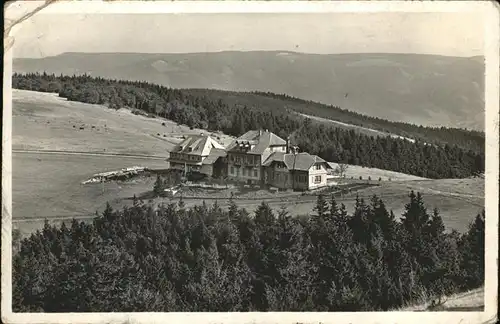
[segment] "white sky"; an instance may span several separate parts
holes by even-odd
[[[23,24],[15,35],[14,57],[40,57],[56,55],[65,52],[132,52],[155,53],[207,52],[227,50],[286,50],[310,53],[345,53],[368,52],[436,54],[454,56],[466,56],[483,55],[484,26],[480,14],[458,12],[454,13],[323,13],[295,14],[291,13],[273,14],[118,14],[37,14]]]

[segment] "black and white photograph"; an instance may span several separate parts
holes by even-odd
[[[10,4],[17,18],[6,17],[2,163],[2,317],[4,323],[124,321],[144,319],[169,322],[168,314],[199,314],[196,320],[221,323],[228,319],[259,323],[371,322],[390,319],[394,322],[434,322],[439,315],[442,322],[483,323],[497,319],[498,198],[498,74],[498,7],[492,2],[339,1],[335,3],[292,1],[230,1],[66,2],[20,1]]]

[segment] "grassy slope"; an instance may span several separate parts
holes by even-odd
[[[154,119],[135,115],[128,110],[122,109],[118,111],[105,108],[101,106],[67,101],[54,94],[20,90],[13,90],[13,149],[43,149],[132,154],[167,156],[167,152],[179,141],[178,136],[183,134],[203,132],[200,130],[191,130],[187,127],[178,125],[171,121],[158,118]],[[78,128],[83,125],[84,131]],[[229,141],[225,137],[224,142]]]
[[[308,118],[314,121],[319,122],[339,128],[350,130],[354,130],[365,135],[377,137],[378,136],[390,136],[394,138],[404,139],[411,142],[415,142],[415,140],[410,138],[405,137],[390,133],[380,131],[365,127],[358,126],[329,119],[326,119],[321,117],[313,116],[305,114],[298,114],[304,117]]]
[[[421,180],[425,180],[426,178],[416,176],[382,169],[372,168],[354,165],[349,165],[347,170],[345,171],[345,175],[347,179],[359,179],[361,176],[363,180],[367,180],[371,178],[371,180],[375,181],[379,181],[379,177],[382,181],[392,181]],[[336,163],[329,163],[334,169],[339,165]]]
[[[108,152],[165,156],[173,144],[164,140],[175,141],[177,136],[185,132],[195,132],[171,122],[137,116],[125,111],[115,111],[99,106],[64,101],[54,95],[15,90],[13,109],[13,149],[54,149],[79,151]],[[104,208],[107,200],[117,207],[131,203],[127,198],[151,189],[154,179],[145,179],[132,183],[104,183],[104,193],[100,184],[83,186],[79,183],[97,172],[119,169],[136,165],[163,168],[168,164],[160,159],[70,155],[66,156],[28,153],[13,153],[13,219],[45,217],[52,215],[89,215]],[[422,191],[429,208],[440,207],[446,225],[463,231],[471,219],[484,205],[484,179],[403,181],[419,178],[382,170],[351,166],[346,174],[358,178],[361,174],[365,180],[369,174],[374,181],[380,177],[391,177],[393,181],[383,181],[382,186],[365,190],[358,193],[363,197],[369,198],[373,193],[383,197],[389,208],[394,208],[397,216],[407,201],[407,192],[412,189]],[[276,209],[285,204],[293,214],[309,213],[312,209],[312,203],[301,203],[295,206],[293,200],[271,203]],[[260,201],[249,201],[239,204],[253,211]],[[87,127],[81,131],[72,127],[81,123],[88,125],[99,125],[99,130]],[[342,200],[351,211],[354,202],[354,194]],[[40,221],[33,223],[24,223],[23,228],[28,231],[40,225]],[[186,201],[188,206],[200,202],[200,200]],[[167,134],[167,138],[155,136],[159,132]],[[226,145],[231,138],[224,137]],[[108,131],[101,129],[105,123]],[[168,126],[161,126],[162,121]]]

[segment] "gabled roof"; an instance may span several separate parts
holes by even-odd
[[[268,147],[273,146],[286,146],[286,141],[275,134],[269,131],[265,131],[251,130],[239,137],[228,146],[227,149],[228,151],[232,151],[240,147],[242,148],[247,147],[254,147],[249,150],[245,153],[254,154],[262,154]]]
[[[220,157],[224,157],[227,155],[225,150],[223,149],[221,149],[213,148],[208,156],[203,160],[202,164],[212,164],[216,162]]]
[[[191,135],[185,139],[174,148],[172,152],[181,153],[186,153],[194,155],[207,156],[209,155],[212,149],[217,149],[224,150],[223,146],[211,137],[207,135]]]
[[[328,168],[332,168],[326,162],[326,161],[318,156],[309,154],[305,152],[296,154],[289,154],[281,152],[275,152],[269,156],[269,157],[263,164],[263,166],[270,166],[274,162],[283,162],[289,170],[308,171],[314,164],[319,163],[324,163]]]

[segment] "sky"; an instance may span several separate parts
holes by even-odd
[[[325,54],[348,53],[411,53],[456,56],[468,56],[483,55],[483,22],[479,14],[461,12],[453,13],[356,13],[260,14],[65,14],[45,14],[41,12],[23,23],[15,35],[14,57],[29,57],[34,58],[57,55],[66,52],[120,52],[165,53],[214,52],[228,50],[246,51],[259,50],[275,50]]]

